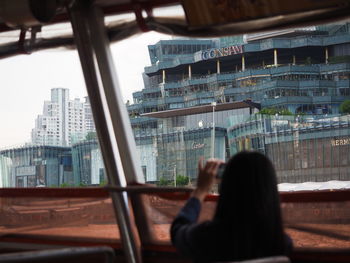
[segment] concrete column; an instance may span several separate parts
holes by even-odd
[[[295,65],[296,65],[296,57],[297,56],[293,55],[293,59],[292,64]]]
[[[163,79],[162,83],[165,84],[166,77],[165,70],[162,70],[162,81]]]
[[[276,66],[277,68],[278,64],[277,49],[274,49],[274,66]]]
[[[188,65],[188,78],[191,79],[192,78],[192,74],[191,65]]]
[[[245,57],[246,56],[242,55],[242,71],[245,71]]]
[[[325,50],[325,63],[328,64],[329,60],[328,62],[329,58],[328,47],[326,47]]]
[[[220,62],[221,61],[217,60],[217,74],[220,74]]]

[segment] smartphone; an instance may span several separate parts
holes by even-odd
[[[226,167],[226,163],[223,163],[219,165],[217,172],[216,178],[221,179],[223,175],[224,171]]]

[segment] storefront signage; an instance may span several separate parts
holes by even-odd
[[[36,175],[36,167],[34,166],[24,166],[20,167],[17,167],[16,170],[16,176],[27,176]]]
[[[350,143],[350,138],[345,138],[341,139],[335,139],[331,140],[331,145],[334,146],[349,145]]]
[[[205,147],[205,144],[203,143],[198,143],[194,142],[192,145],[192,149],[200,149]]]
[[[241,45],[235,45],[237,46],[232,46],[220,48],[215,48],[202,51],[195,53],[195,61],[206,60],[220,57],[233,55],[235,54],[239,54],[243,53],[243,46]]]

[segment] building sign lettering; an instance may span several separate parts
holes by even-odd
[[[203,143],[198,143],[194,142],[192,145],[192,149],[200,149],[205,147],[205,144]]]
[[[16,170],[16,176],[27,176],[36,175],[36,167],[34,166],[20,166],[22,167],[17,167]]]
[[[220,57],[233,55],[235,54],[239,54],[243,53],[243,46],[241,45],[235,45],[237,46],[232,46],[220,48],[215,48],[202,51],[195,53],[195,61],[206,60]]]
[[[335,139],[331,140],[331,144],[332,146],[336,146],[349,145],[350,143],[350,138],[344,138],[342,139]]]

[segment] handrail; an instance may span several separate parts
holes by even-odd
[[[156,194],[161,197],[176,200],[186,200],[191,192],[193,191],[193,188],[179,187],[158,187],[143,185],[133,185],[135,186],[117,187],[108,186],[104,187],[61,188],[0,188],[0,198],[19,198],[23,197],[42,198],[108,198],[110,192],[127,192],[131,194]],[[342,190],[324,190],[308,191],[286,192],[280,192],[280,198],[282,203],[303,203],[312,202],[316,203],[323,202],[343,202],[350,201],[350,189],[346,189]],[[216,201],[219,195],[208,195],[205,201]]]
[[[0,198],[19,198],[23,197],[28,198],[108,198],[110,197],[109,193],[106,189],[102,188],[93,187],[79,188],[51,188],[42,187],[38,188],[0,188]]]
[[[136,185],[134,186],[119,187],[111,186],[106,186],[105,189],[109,191],[116,192],[140,193],[173,193],[177,192],[186,193],[191,192],[195,189],[191,188],[185,187],[158,187],[150,186]]]

